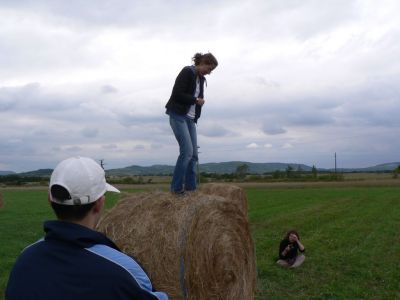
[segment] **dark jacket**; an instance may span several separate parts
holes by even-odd
[[[149,278],[140,266],[133,259],[119,251],[116,245],[101,233],[73,223],[58,221],[49,221],[44,223],[45,238],[29,246],[21,253],[14,266],[10,275],[6,291],[6,300],[56,300],[81,300],[152,299],[167,299],[166,294],[154,291]]]
[[[279,251],[279,258],[282,259],[292,259],[298,256],[298,251],[302,252],[306,251],[305,250],[305,249],[302,251],[300,250],[297,243],[296,242],[292,243],[287,239],[283,239],[280,244]],[[288,245],[291,245],[291,248],[288,253],[284,256],[281,254]]]
[[[166,105],[167,113],[168,115],[170,111],[180,115],[186,115],[189,110],[191,105],[195,104],[196,98],[194,95],[196,88],[196,77],[199,76],[200,82],[200,91],[199,98],[204,98],[204,87],[205,77],[201,75],[196,74],[195,67],[193,66],[185,66],[181,71],[176,78],[170,98]],[[196,123],[201,114],[201,106],[196,104],[195,111],[195,121]]]

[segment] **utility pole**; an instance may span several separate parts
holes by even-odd
[[[105,166],[104,159],[100,159],[99,162],[100,160],[100,165],[104,171],[104,164]]]
[[[337,158],[336,151],[334,155],[335,161],[335,176],[337,173]]]

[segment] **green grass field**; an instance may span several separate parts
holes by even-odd
[[[259,288],[259,299],[400,299],[399,285],[400,279],[400,230],[400,187],[378,188],[359,188],[277,189],[247,189],[250,206],[249,216],[256,245]],[[306,251],[306,260],[303,266],[294,270],[283,269],[275,265],[279,243],[286,229],[292,227],[298,228]]]
[[[249,218],[256,245],[258,276],[258,299],[400,299],[399,285],[400,279],[400,235],[398,231],[400,227],[400,187],[316,187],[310,188],[246,188],[249,201]],[[27,245],[42,237],[42,221],[54,217],[47,202],[46,190],[7,189],[0,191],[3,195],[4,206],[0,211],[0,294],[2,300],[9,272],[19,252]],[[306,248],[306,260],[303,266],[294,270],[282,269],[275,264],[279,243],[286,230],[293,227],[299,230],[302,241]],[[107,206],[111,207],[117,200],[111,193],[107,198]]]

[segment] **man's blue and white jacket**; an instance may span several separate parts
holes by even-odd
[[[146,273],[135,260],[119,251],[118,247],[110,240],[102,234],[83,226],[63,221],[48,221],[44,223],[45,238],[27,247],[18,258],[10,275],[6,291],[6,300],[28,300],[32,299],[51,300],[98,300],[105,299],[109,300],[126,299],[169,299],[165,293],[155,291]]]

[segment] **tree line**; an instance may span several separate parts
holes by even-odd
[[[250,167],[246,164],[242,164],[237,167],[234,173],[223,173],[225,174],[200,172],[199,177],[201,182],[216,181],[224,181],[228,182],[239,181],[259,182],[270,181],[328,181],[343,180],[344,178],[343,173],[325,172],[319,172],[314,164],[310,171],[302,170],[300,166],[296,169],[289,165],[285,170],[276,170],[272,172],[266,172],[262,174],[255,174],[250,172]],[[0,176],[0,184],[4,186],[18,186],[31,184],[42,185],[47,185],[49,181],[49,176],[21,176],[17,174]],[[116,176],[108,177],[107,175],[109,183],[116,184],[149,184],[154,183],[152,178],[148,176]],[[400,174],[400,164],[392,172],[394,178],[399,178]]]

